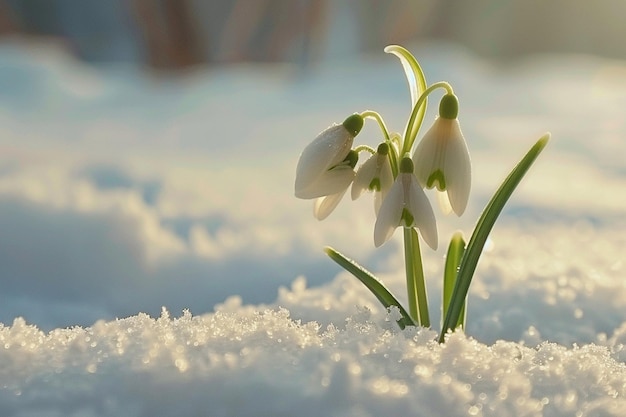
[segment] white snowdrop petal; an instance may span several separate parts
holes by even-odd
[[[438,237],[435,216],[429,201],[422,188],[421,188],[416,180],[412,179],[410,185],[410,190],[407,194],[407,199],[406,203],[408,209],[414,217],[415,227],[418,228],[425,242],[434,250],[436,250],[438,246]]]
[[[375,214],[378,216],[382,203],[387,193],[379,192],[375,192],[374,195],[374,206]]]
[[[421,186],[425,188],[429,177],[434,170],[437,169],[436,162],[440,159],[437,154],[438,152],[439,132],[437,119],[431,128],[426,133],[416,147],[412,158],[414,163],[415,175]]]
[[[296,191],[296,197],[304,199],[309,199],[321,197],[328,195],[334,194],[347,189],[354,178],[355,174],[353,170],[350,166],[344,165],[346,166],[338,166],[330,170],[325,172],[317,178],[315,182],[311,183],[308,187]]]
[[[300,197],[301,192],[313,184],[326,172],[331,168],[344,160],[351,148],[354,139],[346,129],[341,125],[333,125],[325,130],[317,136],[315,140],[306,146],[299,158],[296,170],[295,189],[296,197],[303,198],[312,198],[310,197]]]
[[[471,187],[471,165],[470,158],[467,146],[457,121],[455,120],[456,124],[447,145],[445,164],[444,170],[446,177],[446,188],[451,207],[458,216],[462,215],[466,208]]]
[[[330,214],[337,206],[343,197],[348,188],[341,191],[341,192],[316,199],[314,206],[314,217],[319,220],[323,220],[330,215]]]
[[[379,176],[381,184],[381,190],[384,194],[390,189],[392,185],[394,180],[390,162],[388,157],[386,157],[381,167]]]
[[[396,180],[391,187],[380,207],[377,217],[374,230],[374,243],[377,248],[391,238],[395,230],[399,225],[402,213],[403,205],[403,190],[402,181]]]
[[[447,191],[440,192],[438,190],[436,193],[437,199],[441,212],[446,215],[450,214],[453,210],[451,205],[449,199]]]
[[[352,200],[356,200],[360,196],[368,189],[371,182],[377,172],[377,155],[373,155],[359,167],[353,182],[351,190],[351,196]]]

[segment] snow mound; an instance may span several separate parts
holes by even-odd
[[[434,331],[412,328],[400,332],[388,318],[376,320],[366,309],[347,319],[344,327],[292,320],[288,310],[279,308],[260,311],[246,309],[195,316],[186,311],[180,318],[172,318],[165,309],[158,320],[142,314],[121,320],[97,323],[88,328],[56,329],[47,334],[17,318],[12,326],[0,328],[0,414],[4,416],[296,416],[369,416],[392,415],[433,416],[619,416],[626,410],[626,367],[612,356],[612,351],[620,350],[626,331],[623,327],[612,339],[614,346],[589,345],[570,348],[548,342],[533,348],[504,340],[488,346],[459,333],[452,334],[445,345],[436,344]]]

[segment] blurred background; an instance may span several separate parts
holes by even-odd
[[[112,0],[104,2],[99,0],[0,0],[0,36],[53,39],[61,43],[77,57],[90,62],[130,62],[158,69],[184,69],[200,64],[219,65],[244,61],[278,61],[293,62],[305,67],[318,60],[377,50],[391,43],[405,44],[414,39],[436,39],[460,44],[485,57],[509,59],[528,54],[550,52],[584,53],[619,58],[626,57],[626,3],[620,0],[550,0],[380,0]]]
[[[397,59],[382,52],[387,44],[402,44],[418,58],[429,81],[449,80],[460,100],[462,124],[474,164],[472,194],[463,218],[439,216],[440,243],[457,228],[468,233],[502,177],[537,138],[549,129],[554,139],[531,174],[520,187],[494,231],[494,256],[524,233],[546,243],[559,236],[589,246],[587,253],[600,277],[621,274],[626,263],[612,264],[610,247],[623,248],[626,177],[624,163],[626,128],[626,2],[622,0],[411,0],[0,0],[0,323],[8,324],[20,316],[46,330],[143,313],[159,316],[163,305],[175,314],[187,308],[200,315],[233,296],[245,304],[272,303],[300,276],[313,288],[337,283],[348,292],[361,286],[352,280],[334,281],[340,271],[320,249],[331,244],[385,277],[392,289],[403,289],[400,234],[376,251],[372,241],[374,215],[369,195],[353,202],[347,196],[329,218],[320,223],[312,215],[312,202],[293,198],[294,173],[299,153],[322,129],[356,111],[377,110],[393,132],[403,129],[411,105],[406,80]],[[438,251],[423,253],[436,298],[443,243]],[[376,147],[381,133],[370,120],[357,141]],[[605,316],[618,317],[624,306],[619,297],[606,303]],[[562,272],[569,278],[587,279],[588,264]],[[425,117],[426,128],[436,115],[437,90]],[[507,291],[496,278],[483,294]],[[564,265],[583,257],[563,249]],[[620,276],[609,283],[608,295],[624,284]],[[502,294],[502,305],[515,304]],[[492,305],[485,314],[502,310]],[[531,255],[515,252],[521,260]],[[314,302],[329,303],[315,295]]]

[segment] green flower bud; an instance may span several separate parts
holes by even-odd
[[[458,115],[458,98],[453,94],[447,94],[442,97],[440,102],[439,109],[439,113],[440,117],[447,119],[456,119]]]
[[[379,145],[377,149],[377,153],[384,156],[389,154],[389,145],[386,143],[384,142],[380,144]]]
[[[354,114],[345,119],[345,120],[342,124],[350,134],[354,137],[359,133],[363,126],[364,122],[363,117],[358,114]]]
[[[411,158],[407,157],[405,157],[401,160],[400,165],[400,172],[403,173],[413,173],[414,171],[414,164]]]

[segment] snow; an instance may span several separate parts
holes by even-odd
[[[346,200],[323,223],[313,219],[311,203],[293,198],[293,176],[298,153],[324,127],[366,107],[379,111],[394,130],[401,130],[410,100],[401,69],[395,58],[381,54],[319,64],[304,74],[287,66],[262,65],[198,70],[181,79],[147,76],[131,68],[91,68],[76,62],[55,47],[8,42],[0,46],[0,323],[0,416],[380,416],[623,416],[626,412],[626,314],[624,188],[626,63],[585,56],[538,56],[507,67],[496,66],[449,45],[408,45],[420,60],[430,81],[450,80],[460,98],[460,120],[472,154],[475,181],[464,218],[438,216],[440,241],[459,228],[467,235],[485,203],[509,169],[544,131],[551,130],[552,139],[496,224],[470,289],[467,335],[455,332],[443,346],[434,342],[441,317],[433,313],[434,329],[399,329],[366,288],[323,256],[322,247],[330,244],[375,271],[392,292],[404,300],[400,236],[374,251],[372,199]],[[423,252],[430,302],[438,312],[443,250]],[[359,138],[374,146],[378,139],[374,124],[366,124]]]
[[[188,312],[173,320],[165,310],[157,320],[143,314],[111,322],[99,321],[89,328],[57,329],[47,334],[19,319],[1,332],[3,370],[0,409],[5,416],[101,416],[208,415],[212,416],[295,415],[313,416],[444,415],[452,416],[479,415],[528,416],[617,415],[626,408],[626,367],[612,356],[609,348],[592,344],[568,348],[554,343],[544,343],[535,348],[501,340],[491,345],[484,344],[458,333],[451,335],[444,345],[434,342],[435,332],[426,329],[398,331],[388,321],[376,320],[365,309],[338,327],[332,324],[322,329],[316,322],[301,322],[291,318],[288,310],[280,308],[255,311],[218,311],[211,315],[193,316]]]

